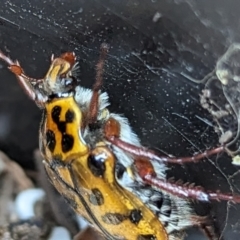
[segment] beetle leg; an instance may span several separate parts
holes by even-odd
[[[44,96],[41,92],[34,88],[34,84],[39,83],[43,81],[43,79],[37,79],[31,78],[24,74],[24,72],[20,65],[18,61],[15,62],[5,55],[0,51],[0,58],[6,62],[9,66],[10,71],[14,73],[16,76],[20,84],[26,93],[30,98],[31,99],[37,102],[37,104],[42,105],[40,104],[46,101],[44,100],[46,100]]]
[[[212,218],[210,218],[207,216],[200,216],[192,215],[190,218],[193,226],[197,226],[204,234],[207,238],[209,240],[219,240],[220,238],[220,236],[219,229],[216,229],[216,227]]]
[[[144,147],[140,147],[123,141],[119,138],[113,135],[105,135],[105,136],[109,142],[123,150],[137,157],[142,157],[150,159],[153,161],[164,162],[168,163],[181,164],[192,162],[197,162],[207,157],[223,152],[226,148],[224,146],[220,146],[209,150],[207,150],[202,153],[198,154],[188,157],[181,157],[177,158],[173,157],[167,157],[161,156],[152,150],[148,149]]]
[[[178,182],[174,183],[163,179],[161,179],[150,174],[145,175],[141,174],[141,171],[137,171],[140,173],[139,175],[146,184],[149,184],[169,193],[175,196],[182,198],[197,200],[204,202],[210,202],[211,200],[222,201],[220,200],[227,201],[231,201],[235,203],[240,203],[240,195],[235,195],[228,193],[221,193],[220,191],[214,192],[209,191],[205,191],[202,187],[198,186],[193,186],[193,184],[182,184]]]
[[[213,228],[212,224],[207,225],[206,223],[202,223],[197,225],[209,240],[219,240],[219,236],[215,231],[214,226]]]

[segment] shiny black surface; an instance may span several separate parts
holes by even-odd
[[[114,112],[123,113],[129,120],[133,128],[141,139],[143,144],[177,156],[187,156],[218,144],[218,137],[207,121],[212,122],[212,117],[200,106],[199,95],[204,85],[192,83],[183,74],[200,79],[213,70],[218,59],[227,49],[232,42],[240,42],[239,16],[239,1],[235,0],[228,1],[220,0],[207,1],[189,0],[116,1],[112,0],[93,1],[89,0],[66,0],[46,1],[28,0],[24,1],[13,0],[1,2],[0,10],[0,49],[14,59],[18,59],[27,74],[37,78],[43,77],[49,67],[51,53],[57,55],[66,51],[75,51],[79,60],[81,85],[91,87],[95,78],[95,65],[98,59],[100,44],[105,41],[111,46],[107,60],[104,89],[109,93],[111,105],[110,110]],[[0,148],[26,168],[33,168],[33,150],[38,147],[38,130],[41,114],[33,102],[25,95],[14,76],[10,73],[5,64],[0,62]],[[211,190],[232,191],[237,192],[240,177],[238,172],[240,168],[233,166],[226,154],[221,157],[213,157],[201,163],[182,166],[170,166],[169,176],[186,181],[195,183]],[[210,213],[215,219],[215,224],[225,240],[238,240],[240,235],[240,205],[221,203],[197,206],[200,213]],[[202,235],[195,232],[187,238],[196,240],[205,239]]]

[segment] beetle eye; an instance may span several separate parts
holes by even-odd
[[[73,80],[74,79],[68,78],[66,79],[65,80],[65,85],[68,86],[72,84]]]
[[[100,155],[96,155],[90,154],[88,157],[88,166],[90,170],[93,174],[94,176],[99,177],[103,176],[106,169],[105,163],[105,159]]]
[[[61,75],[60,82],[61,80],[61,85],[64,86],[71,86],[73,82],[73,79],[71,78],[66,78]]]

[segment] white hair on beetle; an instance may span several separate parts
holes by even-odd
[[[75,90],[75,97],[74,95],[75,101],[81,106],[85,106],[87,109],[89,106],[90,102],[93,92],[91,89],[86,88],[79,86],[77,86]],[[99,99],[99,111],[101,111],[106,108],[106,107],[110,105],[109,101],[108,100],[109,98],[107,93],[105,92],[101,93],[100,92]]]

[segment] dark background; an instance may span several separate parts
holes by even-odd
[[[187,156],[218,145],[218,137],[211,126],[213,122],[211,116],[200,106],[199,95],[205,85],[194,83],[185,78],[181,73],[200,79],[213,70],[218,59],[233,42],[240,42],[240,17],[239,10],[240,4],[238,0],[214,0],[210,1],[186,0],[151,0],[123,0],[119,1],[109,0],[96,1],[88,0],[59,0],[51,1],[27,0],[23,1],[13,0],[0,2],[0,49],[14,59],[18,59],[27,74],[37,78],[43,77],[49,67],[51,53],[57,55],[66,51],[75,51],[79,60],[81,85],[87,87],[91,87],[95,77],[95,65],[98,59],[100,44],[107,41],[111,47],[106,66],[104,90],[109,93],[111,105],[110,110],[114,112],[123,113],[128,119],[144,145],[178,156]],[[33,169],[33,150],[38,147],[38,130],[41,113],[34,103],[30,101],[19,86],[14,76],[8,70],[4,63],[0,63],[0,148],[27,169]],[[229,157],[225,154],[207,159],[198,164],[190,164],[183,166],[170,166],[169,176],[186,181],[195,183],[213,191],[220,189],[225,192],[233,191],[238,193],[238,183],[240,179],[239,168],[232,165]],[[213,202],[213,204],[198,204],[197,211],[201,214],[210,213],[215,220],[215,224],[225,240],[238,240],[240,235],[240,205]],[[200,233],[193,231],[188,239],[205,239]]]

